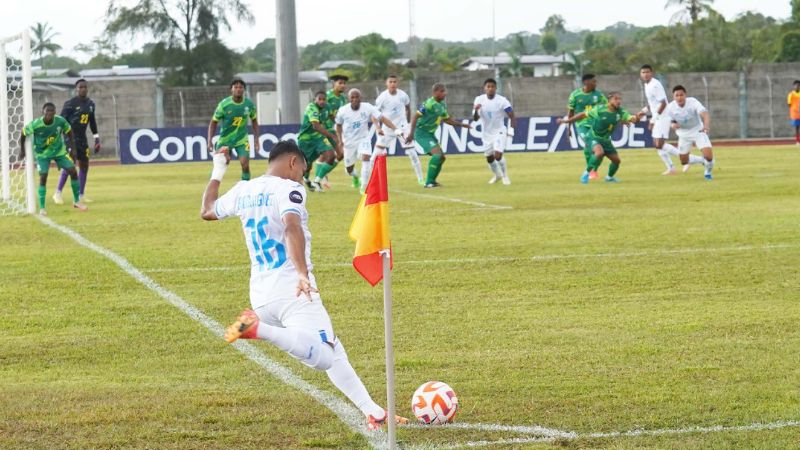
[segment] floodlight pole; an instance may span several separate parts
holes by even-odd
[[[298,61],[295,2],[294,0],[276,0],[276,21],[277,25],[276,44],[276,87],[278,95],[279,117],[279,123],[297,123],[300,119]]]

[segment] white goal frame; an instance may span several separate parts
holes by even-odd
[[[29,31],[25,31],[0,39],[0,79],[5,85],[4,94],[0,100],[0,179],[2,202],[7,203],[15,201],[11,196],[11,158],[9,118],[9,84],[6,45],[21,40],[21,46],[22,93],[23,124],[30,123],[33,119],[33,109],[31,51],[31,41]],[[36,198],[34,174],[35,156],[32,150],[32,139],[26,139],[25,157],[24,164],[25,173],[24,177],[26,198],[25,205],[10,205],[12,209],[23,210],[31,214],[36,213]]]

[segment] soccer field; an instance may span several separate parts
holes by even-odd
[[[624,150],[618,184],[580,184],[581,153],[509,154],[510,186],[485,184],[491,175],[481,155],[449,157],[440,178],[442,189],[422,189],[416,183],[407,158],[389,158],[391,230],[395,255],[394,314],[398,412],[410,417],[410,394],[426,380],[443,380],[455,389],[461,406],[454,425],[442,427],[402,426],[398,437],[405,448],[726,448],[796,448],[800,441],[800,187],[796,177],[800,151],[787,147],[716,148],[715,180],[706,182],[698,165],[682,176],[660,177],[663,166],[653,151]],[[322,373],[312,371],[264,342],[230,347],[215,333],[248,304],[249,261],[238,219],[209,224],[199,218],[200,197],[210,174],[210,164],[93,166],[87,194],[95,200],[87,214],[51,204],[55,178],[48,185],[48,217],[0,217],[0,308],[0,448],[364,448],[380,445],[386,434],[365,432],[364,421]],[[331,192],[308,194],[314,263],[321,294],[352,363],[377,402],[385,404],[382,289],[369,287],[350,266],[354,245],[346,235],[359,198],[337,166]],[[225,191],[238,179],[239,167],[232,165],[222,186]],[[253,174],[264,172],[265,161],[252,162]],[[79,242],[65,233],[71,230],[86,239]]]

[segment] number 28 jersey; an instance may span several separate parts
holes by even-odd
[[[308,226],[308,215],[306,207],[306,191],[302,185],[291,180],[265,175],[248,181],[241,181],[215,202],[215,214],[220,219],[236,216],[241,220],[246,244],[248,248],[251,262],[250,295],[253,308],[257,308],[275,299],[295,298],[298,274],[294,263],[289,259],[283,217],[287,214],[295,214],[300,217],[305,240],[305,257],[309,272],[309,276],[313,284],[311,256],[311,236]]]

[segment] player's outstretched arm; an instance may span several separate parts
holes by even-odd
[[[412,142],[413,139],[417,121],[419,116],[419,114],[414,114],[412,117],[409,127],[409,133],[407,137],[404,139],[408,142]]]
[[[455,126],[465,128],[472,128],[470,124],[468,123],[463,123],[451,117],[446,118],[442,121],[452,126]]]
[[[334,141],[337,140],[337,137],[328,131],[320,122],[316,121],[312,121],[311,123],[314,130]]]
[[[217,130],[217,125],[218,125],[216,120],[212,119],[209,124],[208,128],[207,137],[207,147],[209,152],[213,152],[214,148],[212,141],[215,134]]]
[[[397,130],[397,126],[387,118],[385,116],[381,116],[380,118],[380,122],[381,122],[393,130]]]
[[[571,116],[565,119],[560,117],[556,119],[557,123],[560,124],[565,123],[570,124],[580,120],[588,116],[586,112],[581,112],[581,113],[574,115]]]
[[[256,118],[252,118],[251,120],[254,136],[254,149],[257,153],[260,150],[259,135],[260,137],[259,126],[258,122]]]
[[[298,274],[298,282],[296,295],[304,294],[308,300],[311,300],[311,293],[319,291],[311,285],[308,273],[308,269],[305,258],[305,236],[302,228],[301,219],[298,214],[288,213],[283,215],[288,256],[294,264]]]
[[[514,136],[514,130],[516,129],[517,125],[517,119],[513,111],[514,110],[507,110],[507,115],[509,119],[509,124],[510,126],[508,131],[510,136]]]
[[[708,111],[699,112],[703,122],[703,128],[701,131],[708,134],[710,131],[710,124],[711,120]]]
[[[73,153],[74,152],[78,151],[75,148],[74,142],[75,143],[73,130],[71,129],[65,133],[67,141],[67,147],[73,149]]]

